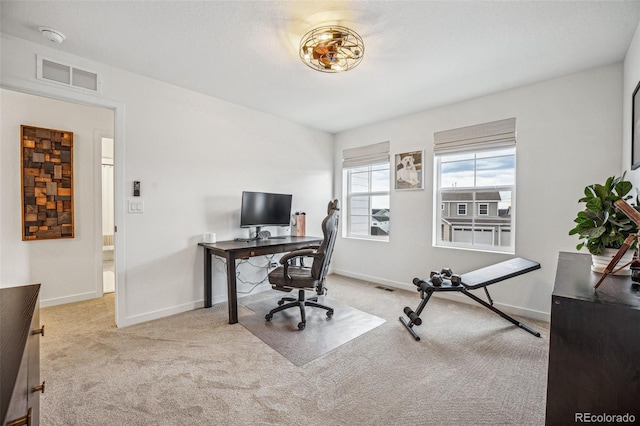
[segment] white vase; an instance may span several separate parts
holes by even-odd
[[[618,251],[618,249],[606,248],[604,253],[601,255],[592,255],[592,263],[591,270],[598,273],[603,273],[604,269],[606,268]],[[633,250],[628,250],[622,257],[614,268],[615,271],[633,260]],[[615,275],[620,275],[627,276],[631,274],[631,271],[628,265],[614,274]]]

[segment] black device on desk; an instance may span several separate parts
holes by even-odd
[[[245,228],[256,227],[256,237],[247,239],[236,239],[236,241],[250,241],[264,239],[284,239],[284,237],[271,237],[269,231],[261,231],[262,226],[290,226],[292,198],[292,194],[284,194],[243,191],[242,195],[242,199],[240,224],[241,228]]]

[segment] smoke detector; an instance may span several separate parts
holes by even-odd
[[[66,38],[63,34],[56,30],[51,28],[45,27],[39,27],[39,30],[43,37],[52,42],[57,44],[61,44],[65,39]]]

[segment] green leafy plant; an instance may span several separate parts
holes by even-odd
[[[622,212],[615,207],[614,202],[620,199],[629,200],[634,197],[629,194],[633,188],[631,182],[624,180],[624,174],[620,177],[609,177],[604,185],[596,184],[586,186],[584,192],[585,196],[578,201],[586,203],[585,209],[579,212],[574,220],[576,226],[570,230],[569,235],[578,235],[581,241],[575,248],[580,251],[584,246],[593,255],[603,255],[605,248],[619,249],[627,236],[637,232],[637,225]],[[638,211],[638,197],[633,206]]]

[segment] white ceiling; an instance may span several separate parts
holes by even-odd
[[[252,108],[333,133],[394,117],[495,92],[586,69],[622,61],[640,18],[640,1],[249,1],[2,1],[0,7],[2,32],[51,46],[37,31],[40,26],[52,27],[65,34],[68,40],[57,46],[60,50]],[[361,65],[346,73],[328,74],[315,71],[302,63],[296,50],[301,36],[312,27],[326,23],[340,23],[357,31],[365,41],[365,54]]]

